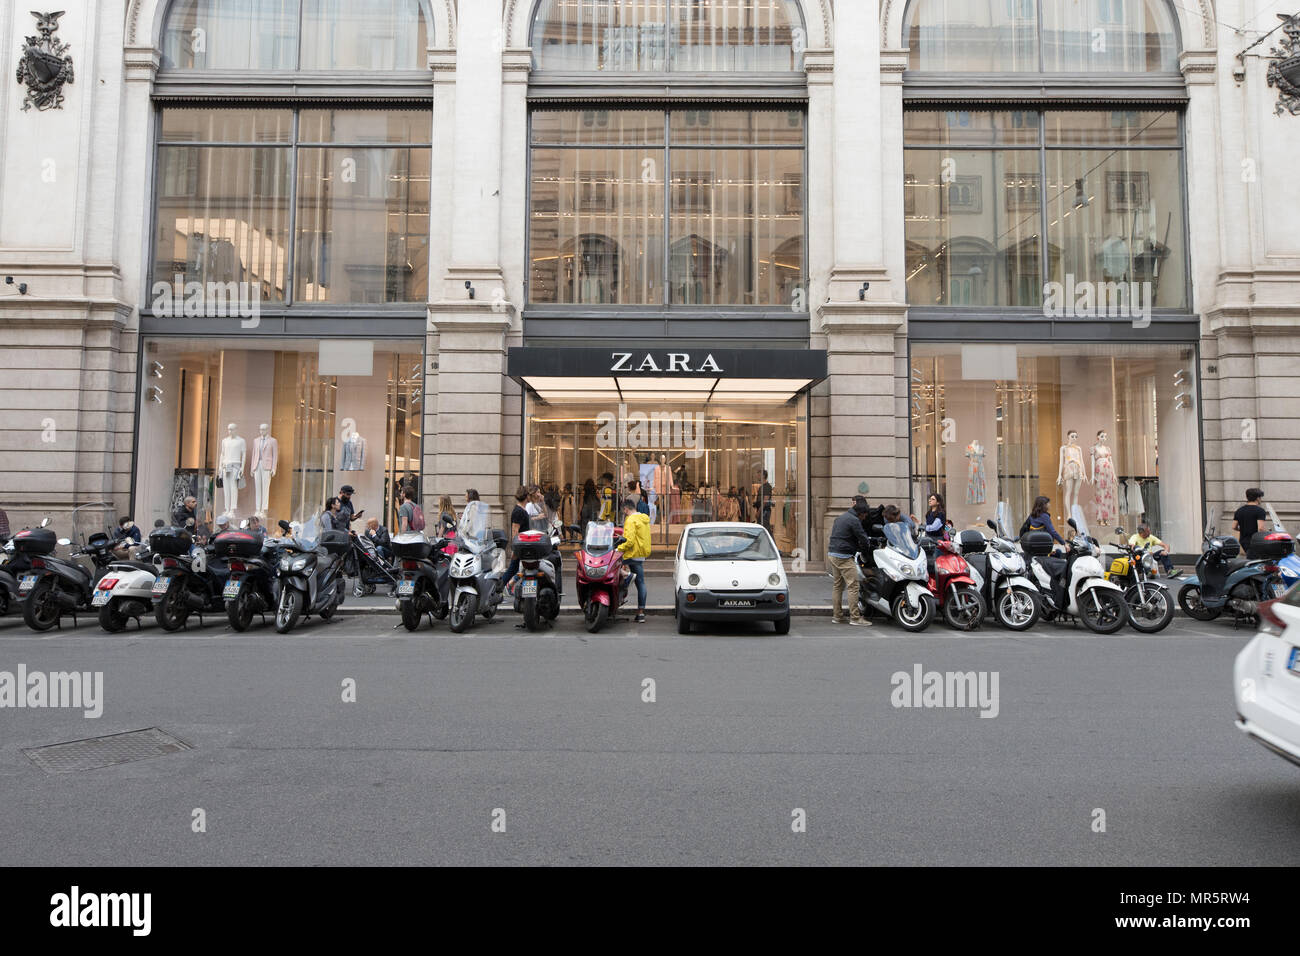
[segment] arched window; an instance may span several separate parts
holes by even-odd
[[[427,41],[426,19],[419,0],[176,0],[169,10],[162,38],[162,69],[170,70],[223,71],[233,70],[304,71],[419,70],[423,65]]]
[[[550,72],[601,72],[610,73],[755,71],[760,72],[791,72],[801,70],[806,38],[796,0],[541,0],[535,13],[532,36],[535,70]]]
[[[908,69],[926,72],[1013,72],[1154,73],[1178,71],[1178,42],[1173,14],[1165,0],[977,0],[914,0],[904,17],[903,39],[910,51]]]

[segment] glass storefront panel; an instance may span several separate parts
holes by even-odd
[[[984,528],[984,522],[1001,514],[1016,533],[1040,494],[1050,498],[1049,512],[1058,531],[1065,536],[1067,517],[1082,518],[1090,532],[1103,541],[1113,540],[1116,526],[1131,534],[1143,519],[1177,553],[1200,552],[1201,476],[1195,348],[1189,345],[913,344],[911,348],[912,404],[912,512],[923,515],[930,492],[937,491],[945,497],[947,514],[957,529]]]
[[[530,392],[527,405],[526,481],[561,492],[563,521],[582,525],[601,516],[601,488],[608,485],[626,491],[628,479],[638,480],[650,499],[653,541],[658,556],[668,556],[686,525],[706,521],[749,521],[767,525],[781,551],[788,555],[796,548],[806,548],[806,397],[776,400],[760,391],[740,391],[745,383],[719,382],[710,399],[711,378],[697,395],[690,395],[688,382],[674,395],[626,390],[622,402],[544,402]]]
[[[197,497],[199,522],[210,527],[216,515],[230,513],[236,523],[257,513],[272,529],[279,519],[303,521],[320,513],[326,499],[346,483],[355,487],[354,504],[392,529],[403,483],[420,484],[423,350],[421,342],[279,340],[251,345],[245,340],[156,338],[145,343],[135,495],[135,519],[147,531],[159,520],[170,524],[173,512],[187,493]],[[242,443],[244,488],[215,485],[241,443],[228,441],[230,424]],[[258,461],[274,466],[274,475],[263,478],[256,474]],[[259,439],[262,424],[274,442],[275,452]]]

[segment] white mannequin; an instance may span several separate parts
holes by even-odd
[[[267,516],[270,482],[276,473],[278,465],[278,441],[269,434],[269,426],[262,423],[259,427],[259,436],[253,441],[253,455],[251,467],[255,485],[255,513],[264,520]]]
[[[1112,524],[1118,519],[1117,482],[1112,450],[1108,444],[1108,435],[1106,429],[1097,431],[1096,441],[1090,450],[1090,480],[1096,489],[1094,503],[1098,522],[1102,525]],[[1102,482],[1098,482],[1098,473],[1101,472]]]
[[[223,481],[223,489],[225,505],[224,514],[234,517],[238,506],[238,487],[244,473],[246,454],[246,441],[237,435],[237,425],[231,422],[227,427],[228,435],[222,440],[218,469]]]
[[[1084,473],[1082,451],[1078,444],[1078,433],[1071,429],[1067,434],[1067,442],[1060,447],[1058,459],[1058,472],[1057,485],[1064,488],[1063,504],[1065,517],[1072,516],[1073,508],[1077,505],[1080,487],[1089,480]]]

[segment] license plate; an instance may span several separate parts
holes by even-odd
[[[171,579],[167,578],[159,578],[154,583],[152,587],[152,595],[161,595],[166,593],[169,587]]]
[[[111,591],[103,590],[99,590],[95,592],[92,601],[92,606],[101,607],[108,603],[111,596]]]
[[[228,580],[223,589],[222,595],[224,599],[232,599],[238,596],[242,582],[241,580]]]
[[[521,597],[537,597],[537,579],[527,579],[522,584]]]
[[[20,594],[30,591],[35,585],[39,577],[35,575],[26,575],[20,580],[19,590]]]
[[[413,596],[415,588],[415,582],[412,580],[403,580],[398,583],[396,594],[399,596]]]
[[[719,606],[723,608],[750,608],[755,607],[755,601],[751,599],[724,599],[719,602]]]
[[[1288,658],[1287,669],[1292,673],[1300,676],[1300,647],[1292,647]]]

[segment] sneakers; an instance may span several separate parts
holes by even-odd
[[[839,625],[846,623],[846,619],[842,617],[837,618],[833,616],[831,623]]]
[[[871,622],[863,618],[852,619],[851,618],[848,623],[853,626],[871,626]]]
[[[646,623],[646,615],[642,612],[638,612],[635,617],[635,623]]]

